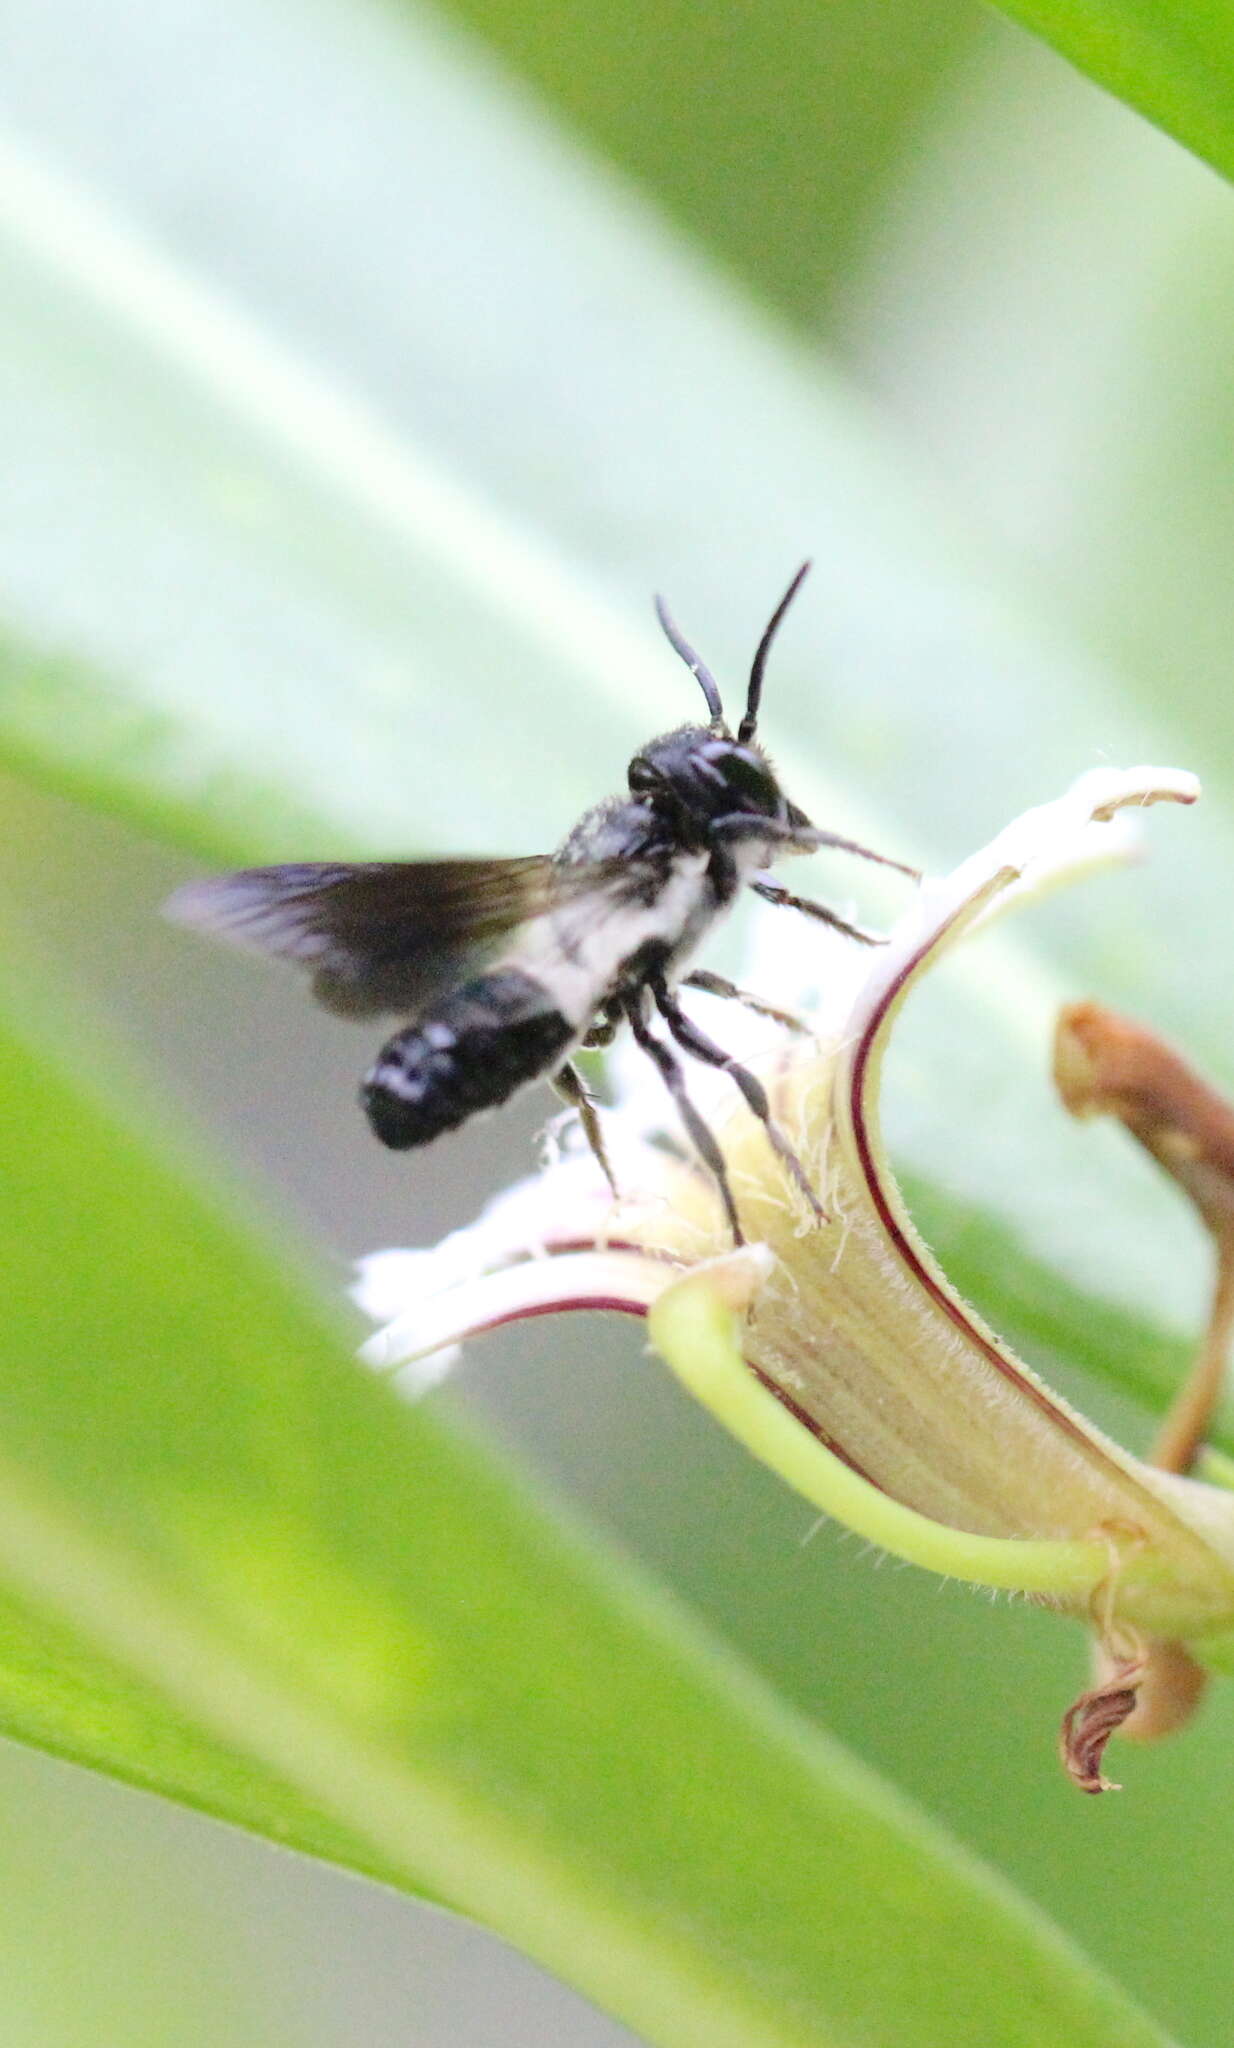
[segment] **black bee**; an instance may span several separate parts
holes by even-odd
[[[703,689],[710,723],[685,726],[647,743],[628,764],[628,790],[587,812],[555,855],[507,859],[299,864],[250,869],[191,884],[170,899],[170,916],[309,969],[314,996],[335,1011],[358,1019],[390,1014],[412,1019],[387,1042],[361,1086],[362,1103],[377,1138],[394,1149],[419,1147],[544,1076],[579,1113],[587,1139],[613,1185],[595,1105],[571,1059],[576,1049],[607,1044],[623,1020],[661,1073],[691,1138],[717,1182],[736,1243],[742,1235],[720,1148],[688,1097],[681,1062],[650,1024],[656,1013],[679,1048],[731,1076],[817,1216],[823,1213],[805,1170],[773,1120],[762,1084],[702,1032],[676,1001],[679,983],[737,1000],[792,1027],[793,1021],[713,973],[686,970],[691,957],[743,886],[868,943],[870,938],[821,905],[791,894],[759,871],[781,856],[831,846],[876,861],[883,857],[816,827],[789,801],[755,736],[765,664],[775,634],[809,567],[796,573],[758,644],[736,738],[727,727],[716,682],[656,599],[662,630]]]

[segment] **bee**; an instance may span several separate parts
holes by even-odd
[[[607,1045],[623,1022],[658,1070],[697,1152],[714,1177],[735,1243],[744,1240],[721,1149],[690,1098],[677,1049],[731,1077],[817,1219],[825,1215],[806,1171],[777,1124],[760,1081],[705,1034],[677,1000],[681,985],[737,1001],[796,1030],[796,1021],[716,974],[689,968],[694,955],[746,885],[769,903],[794,909],[866,944],[874,939],[823,905],[790,893],[763,871],[782,857],[831,847],[914,874],[899,863],[817,827],[787,797],[756,735],[765,667],[777,631],[810,566],[807,561],[793,578],[758,643],[736,736],[726,724],[718,685],[658,597],[655,608],[664,634],[700,685],[710,717],[651,740],[628,763],[627,790],[587,811],[555,854],[520,858],[302,863],[247,869],[187,885],[165,906],[171,918],[307,969],[318,1001],[351,1018],[402,1017],[361,1084],[361,1101],[376,1137],[396,1151],[420,1147],[546,1077],[579,1115],[586,1139],[617,1196],[595,1101],[573,1062],[577,1050]]]

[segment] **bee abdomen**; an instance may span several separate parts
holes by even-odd
[[[385,1046],[361,1087],[362,1102],[373,1130],[382,1143],[394,1149],[411,1149],[457,1127],[477,1112],[499,1106],[527,1082],[552,1069],[577,1034],[541,983],[519,969],[502,969],[483,975],[454,991],[415,1024],[398,1033]]]

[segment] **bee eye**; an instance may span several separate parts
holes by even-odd
[[[718,763],[726,785],[733,794],[754,803],[759,808],[774,807],[778,799],[778,789],[773,775],[765,763],[747,753],[735,749],[726,753]]]
[[[645,757],[636,756],[628,766],[628,787],[633,794],[649,793],[657,787],[660,779]]]

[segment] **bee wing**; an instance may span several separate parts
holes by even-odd
[[[298,864],[249,869],[192,883],[172,895],[164,912],[177,922],[209,931],[247,949],[296,962],[310,971],[314,995],[330,1009],[352,1017],[416,1013],[436,994],[464,977],[510,933],[544,912],[563,885],[550,857],[438,861]]]

